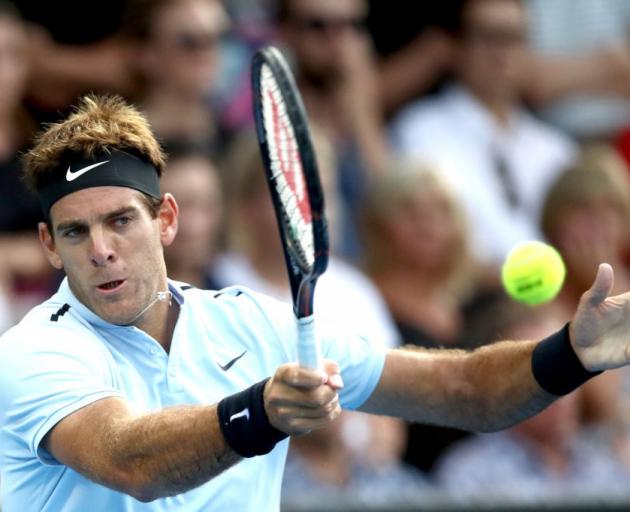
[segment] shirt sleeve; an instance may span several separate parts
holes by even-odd
[[[315,312],[315,329],[320,345],[322,356],[336,362],[339,366],[345,387],[339,392],[341,407],[349,409],[357,409],[367,401],[378,384],[384,367],[386,351],[383,343],[371,340],[334,320]],[[297,331],[296,322],[291,306],[262,295],[248,291],[275,333],[288,362],[297,360]]]
[[[373,392],[379,382],[385,362],[386,349],[383,343],[370,340],[364,335],[358,335],[347,328],[323,317],[315,319],[316,323],[316,331],[320,341],[323,357],[338,363],[344,383],[344,387],[339,394],[341,406],[345,409],[357,409],[366,402]]]
[[[120,396],[120,392],[113,387],[113,375],[108,362],[109,356],[99,341],[92,333],[62,328],[41,328],[37,329],[16,329],[0,340],[0,428],[5,430],[12,442],[8,450],[27,451],[43,463],[53,465],[58,463],[40,444],[47,433],[62,419],[81,408],[97,400],[113,396]],[[22,456],[26,454],[14,453]]]

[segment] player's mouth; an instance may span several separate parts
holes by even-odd
[[[114,280],[102,283],[96,286],[96,287],[100,292],[108,294],[117,292],[122,288],[126,281],[126,280],[122,279],[120,280]]]

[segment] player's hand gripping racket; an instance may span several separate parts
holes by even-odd
[[[310,138],[305,110],[290,69],[279,51],[273,47],[267,47],[257,51],[252,60],[253,106],[259,144],[280,232],[289,276],[294,308],[298,326],[298,360],[301,366],[316,369],[321,368],[321,358],[314,327],[313,300],[316,281],[326,268],[328,260],[328,237],[327,224],[323,213],[324,201],[315,156]]]

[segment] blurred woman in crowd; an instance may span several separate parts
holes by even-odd
[[[542,229],[549,242],[559,250],[567,267],[566,280],[556,302],[567,321],[570,317],[572,308],[575,308],[582,293],[589,288],[588,280],[595,275],[599,262],[608,262],[615,267],[615,287],[613,293],[620,293],[630,287],[630,270],[627,262],[630,237],[630,185],[628,168],[614,149],[606,145],[594,145],[586,148],[574,165],[561,174],[551,187],[543,205],[541,220]],[[582,404],[583,414],[587,420],[615,424],[630,423],[630,416],[621,412],[621,399],[620,388],[626,380],[630,384],[630,377],[625,370],[604,373],[584,386]],[[630,400],[626,404],[630,411]]]
[[[453,347],[460,345],[463,325],[462,306],[468,291],[472,289],[475,271],[468,247],[468,232],[463,214],[447,187],[430,168],[421,162],[409,160],[393,162],[386,173],[376,179],[367,195],[362,214],[362,230],[364,242],[365,268],[385,299],[398,327],[403,343],[432,348],[444,346]],[[429,471],[440,452],[448,445],[466,434],[455,430],[414,424],[410,426],[406,460],[423,470]]]
[[[546,237],[561,252],[567,267],[567,278],[559,300],[568,312],[575,307],[580,296],[588,287],[588,280],[595,275],[598,263],[605,260],[615,266],[615,291],[620,292],[627,289],[630,284],[630,274],[627,261],[630,239],[630,176],[627,166],[613,148],[602,144],[585,149],[577,162],[558,178],[550,189],[545,201],[541,218],[542,229]]]
[[[460,308],[464,293],[471,282],[472,264],[468,247],[468,231],[461,211],[446,186],[430,168],[418,161],[394,162],[388,172],[375,182],[365,201],[362,218],[365,252],[365,267],[385,298],[406,343],[429,347],[458,344],[460,337],[461,323]]]

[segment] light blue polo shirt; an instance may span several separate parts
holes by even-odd
[[[235,287],[218,292],[200,290],[169,280],[169,287],[181,309],[168,355],[154,339],[135,327],[122,327],[107,323],[84,306],[72,293],[66,279],[54,296],[28,313],[20,323],[0,337],[0,459],[2,512],[47,511],[115,512],[132,511],[275,511],[279,510],[281,481],[289,442],[283,441],[268,455],[244,460],[202,486],[177,496],[145,503],[92,482],[71,469],[60,464],[40,446],[43,438],[57,422],[78,409],[99,399],[114,396],[122,396],[139,412],[148,412],[179,404],[212,404],[273,374],[279,365],[296,360],[296,326],[290,306],[243,288]],[[384,351],[340,327],[318,319],[317,330],[324,356],[339,363],[345,386],[340,393],[341,406],[352,410],[364,403],[375,388],[384,366]],[[244,353],[226,372],[219,368]]]

